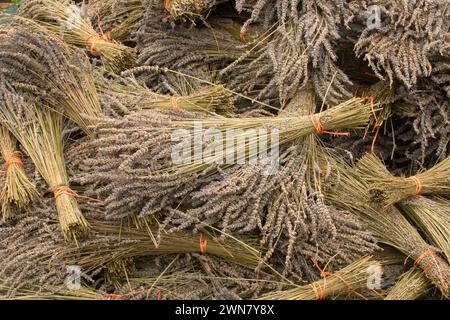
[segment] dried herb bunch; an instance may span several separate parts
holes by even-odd
[[[104,30],[112,40],[123,42],[132,40],[132,35],[139,27],[145,12],[145,6],[148,1],[146,0],[91,0],[85,8],[93,26],[99,29],[98,32],[102,32]]]
[[[203,223],[217,225],[224,233],[241,234],[256,231],[262,235],[261,246],[268,249],[264,259],[282,265],[283,274],[292,274],[304,278],[314,278],[313,266],[305,263],[305,259],[314,258],[326,264],[331,258],[330,268],[352,262],[375,248],[370,236],[354,216],[348,212],[340,211],[326,205],[314,178],[318,175],[327,173],[318,171],[314,162],[315,148],[321,147],[313,135],[294,141],[282,147],[280,158],[279,169],[270,175],[264,174],[263,165],[245,164],[226,169],[206,180],[199,190],[194,191],[190,196],[193,208],[185,212],[174,210],[165,220],[184,229],[189,223],[200,229]],[[301,90],[279,117],[307,114],[315,110],[315,93],[310,90]]]
[[[0,223],[0,284],[2,294],[9,298],[13,297],[25,290],[31,289],[36,292],[45,291],[52,293],[58,292],[65,288],[63,285],[66,274],[65,265],[56,263],[52,264],[46,263],[46,257],[57,248],[60,243],[64,241],[59,225],[54,220],[54,207],[48,205],[48,199],[34,206],[32,212],[18,212],[11,220],[6,223]]]
[[[450,261],[450,205],[449,200],[442,198],[413,197],[400,203],[400,206],[403,210],[421,230],[427,237],[427,239],[443,252],[448,261]]]
[[[26,0],[21,2],[19,13],[21,16],[33,19],[49,30],[62,37],[68,43],[75,46],[83,48],[87,48],[91,55],[100,57],[104,65],[110,70],[114,72],[118,72],[133,65],[135,57],[134,50],[116,41],[110,39],[108,33],[104,33],[98,34],[87,19],[82,14],[81,10],[75,5],[71,5],[70,1],[50,0]]]
[[[88,133],[89,120],[84,117],[88,116],[92,118],[101,114],[101,107],[91,73],[89,61],[79,52],[72,50],[51,33],[47,32],[30,20],[19,19],[16,25],[0,28],[0,65],[2,76],[13,86],[18,90],[27,92],[40,98],[56,111],[65,115],[72,120],[81,128]]]
[[[221,114],[230,114],[234,109],[234,95],[220,85],[202,86],[191,86],[188,82],[173,95],[165,95],[154,92],[145,86],[140,84],[136,79],[129,77],[110,76],[110,80],[101,75],[96,77],[96,86],[102,100],[104,109],[108,105],[112,106],[110,113],[127,113],[138,110],[159,109],[163,109],[177,111],[181,109],[194,112],[215,112]]]
[[[79,209],[77,202],[77,195],[69,186],[69,182],[66,170],[63,152],[62,129],[62,116],[50,110],[44,106],[39,108],[31,102],[23,99],[12,93],[4,92],[2,97],[4,102],[4,106],[0,111],[0,121],[15,137],[21,144],[34,163],[38,171],[45,180],[54,196],[58,213],[59,222],[64,235],[67,239],[75,241],[86,234],[89,229],[89,225]]]
[[[450,209],[448,200],[435,198],[427,198],[420,195],[415,197],[411,197],[398,203],[399,206],[420,229],[426,235],[427,239],[443,252],[449,262],[450,260],[450,232],[449,228],[450,224]],[[366,155],[358,161],[358,169],[360,170],[361,176],[370,182],[372,179],[393,177],[390,173],[379,159],[374,156]]]
[[[232,299],[236,300],[256,298],[263,292],[285,287],[287,281],[276,275],[261,271],[255,274],[253,270],[233,264],[213,255],[198,254],[168,256],[150,260],[146,259],[140,262],[134,277],[128,279],[136,295],[129,295],[128,299],[147,299],[155,296],[164,299],[185,299],[189,300],[208,299]],[[125,292],[129,292],[125,285]]]
[[[202,26],[191,28],[181,25],[174,28],[158,23],[150,19],[144,20],[139,30],[135,33],[138,55],[137,66],[151,66],[156,65],[184,72],[202,78],[204,73],[211,73],[211,79],[215,80],[217,72],[242,56],[246,51],[247,46],[242,44],[239,39],[239,24],[230,19],[216,18],[209,22],[209,27]],[[164,75],[152,75],[148,73],[142,76],[149,86],[160,84],[154,78],[158,76],[164,79]],[[258,38],[258,33],[254,32],[250,37],[254,39]],[[251,59],[255,56],[248,52],[247,59]]]
[[[197,253],[210,254],[246,267],[250,269],[256,268],[260,259],[260,253],[250,245],[252,239],[242,240],[231,237],[221,243],[213,236],[205,233],[194,235],[185,232],[181,232],[169,234],[164,231],[160,232],[159,243],[154,243],[147,230],[141,230],[131,227],[99,221],[90,221],[93,231],[93,236],[81,243],[79,248],[73,247],[61,246],[58,255],[69,264],[75,264],[80,266],[82,270],[91,275],[95,275],[107,268],[109,276],[113,275],[125,277],[131,266],[129,263],[135,258],[146,256],[165,255],[179,253]],[[128,265],[127,269],[122,267]],[[154,234],[158,230],[153,230]]]
[[[175,164],[172,158],[174,147],[180,143],[172,141],[171,134],[178,129],[191,130],[201,121],[204,130],[214,128],[222,132],[222,138],[215,141],[207,141],[205,148],[221,143],[225,146],[226,129],[241,129],[234,139],[246,139],[246,129],[279,129],[279,145],[283,145],[315,132],[328,130],[356,128],[367,125],[371,113],[370,108],[363,100],[356,98],[314,116],[302,116],[288,115],[277,117],[232,118],[189,113],[184,111],[151,111],[133,113],[117,120],[107,118],[100,120],[95,130],[97,136],[91,144],[97,151],[95,157],[84,162],[90,169],[76,181],[84,184],[99,182],[96,193],[104,200],[107,206],[107,213],[110,218],[119,218],[134,214],[142,216],[149,215],[171,207],[177,207],[182,201],[198,184],[198,178],[213,175],[230,165],[220,165],[224,159],[229,159],[234,153],[234,149],[225,150],[222,156],[218,153],[213,154],[208,161]],[[253,147],[259,145],[256,137],[248,140],[248,146]],[[239,152],[236,161],[245,161],[246,152]],[[265,150],[259,150],[257,156],[261,156],[270,149],[269,143]],[[191,142],[189,149],[193,155],[193,146]],[[267,141],[272,141],[268,130]],[[320,127],[316,126],[320,122]]]
[[[342,207],[359,215],[363,221],[367,223],[369,229],[379,242],[384,243],[397,249],[416,262],[414,263],[423,270],[425,274],[441,292],[446,297],[449,292],[449,285],[450,269],[448,263],[440,255],[436,253],[434,248],[425,242],[418,232],[396,208],[392,206],[385,208],[371,202],[367,184],[358,174],[355,169],[350,167],[340,159],[327,157],[327,161],[334,161],[335,167],[331,176],[336,182],[323,191],[326,193],[326,199],[338,207]]]
[[[337,139],[332,142],[334,146],[348,150],[357,159],[361,157],[368,152],[373,152],[387,163],[397,173],[403,174],[411,169],[415,171],[419,168],[430,168],[437,162],[446,158],[449,152],[450,130],[450,120],[448,116],[450,109],[450,104],[445,94],[440,87],[433,85],[429,82],[422,90],[409,91],[397,86],[388,90],[385,83],[386,92],[390,92],[390,98],[387,104],[379,100],[371,88],[364,95],[372,95],[381,104],[382,109],[391,111],[384,115],[377,116],[379,127],[368,134],[359,133],[347,138]],[[373,86],[383,85],[381,83]]]
[[[1,200],[1,208],[4,221],[8,219],[16,212],[28,208],[33,201],[38,198],[39,195],[35,185],[30,179],[25,171],[22,156],[17,147],[17,141],[14,137],[8,130],[1,126],[0,127],[0,152],[5,162],[5,179],[0,196]],[[0,99],[0,105],[2,104]]]
[[[174,20],[189,21],[195,22],[195,20],[204,19],[214,7],[221,3],[227,2],[229,0],[164,0],[164,8],[170,15],[169,17]]]
[[[409,271],[405,272],[399,280],[389,291],[384,300],[413,300],[418,299],[424,296],[432,290],[432,285],[425,275],[424,275],[422,270],[413,267]]]
[[[321,272],[323,279],[304,285],[299,285],[292,289],[281,291],[275,291],[261,296],[259,300],[311,300],[336,299],[342,299],[346,297],[352,297],[358,299],[368,300],[369,299],[357,291],[361,291],[367,287],[369,273],[368,270],[371,265],[379,265],[380,263],[371,259],[371,257],[366,257],[352,263],[335,273],[330,273],[324,270]]]
[[[359,23],[364,26],[355,45],[355,52],[358,56],[362,56],[369,64],[377,76],[381,78],[387,77],[391,83],[396,79],[409,88],[415,85],[421,77],[430,77],[433,67],[429,58],[436,53],[442,53],[446,45],[446,35],[449,25],[448,13],[445,2],[437,0],[427,1],[429,0],[395,2],[382,0],[368,2],[364,1],[353,1],[353,11],[359,18]],[[374,20],[368,17],[373,12],[368,10],[369,5],[376,6],[379,16]],[[379,22],[378,26],[368,25],[367,21]]]
[[[352,83],[348,77],[340,68],[337,63],[336,45],[341,38],[342,19],[344,7],[341,1],[315,1],[311,0],[303,1],[276,1],[275,6],[269,1],[259,1],[248,4],[246,0],[236,1],[236,7],[238,11],[242,11],[246,5],[253,5],[251,16],[242,27],[241,33],[245,34],[251,23],[258,21],[264,21],[267,26],[269,21],[274,22],[278,19],[280,35],[267,47],[265,55],[269,58],[268,63],[273,63],[275,70],[288,72],[289,69],[296,68],[290,75],[297,80],[304,78],[304,81],[311,80],[314,86],[317,95],[332,105],[352,97],[349,88]],[[283,80],[286,87],[292,84],[290,80],[283,78],[284,74],[279,74],[280,77],[273,78],[272,82]],[[286,54],[292,50],[296,53],[292,56]],[[295,92],[290,92],[291,99]],[[286,101],[282,95],[281,102]],[[283,91],[289,91],[284,86]],[[280,60],[276,57],[285,57]]]
[[[411,196],[427,194],[442,195],[448,195],[450,191],[450,183],[449,179],[450,173],[450,157],[439,163],[429,170],[422,172],[410,177],[396,177],[392,175],[387,175],[386,168],[375,159],[366,157],[366,161],[361,162],[362,171],[364,179],[368,181],[371,196],[374,202],[389,206]]]

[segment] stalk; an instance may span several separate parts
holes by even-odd
[[[102,76],[96,77],[96,86],[99,93],[117,100],[131,109],[127,111],[158,109],[170,110],[174,111],[185,110],[193,112],[212,112],[228,114],[234,111],[234,96],[221,85],[207,86],[188,94],[180,96],[174,96],[159,94],[138,83],[134,80],[130,78],[124,78],[114,75],[112,80],[108,81]]]
[[[17,148],[17,141],[8,130],[1,126],[0,127],[0,152],[6,164],[6,176],[4,185],[0,195],[3,220],[8,220],[16,211],[27,209],[33,201],[37,199],[39,195],[37,190],[35,184],[30,181],[24,169],[24,166],[21,154]]]
[[[43,100],[57,112],[63,114],[73,121],[86,133],[90,134],[89,127],[92,123],[87,118],[91,119],[100,116],[102,109],[97,94],[92,76],[89,62],[84,55],[70,48],[54,34],[44,29],[33,21],[23,18],[19,18],[14,25],[0,29],[0,67],[4,76],[15,89],[29,93]]]
[[[408,177],[396,177],[390,174],[388,175],[368,175],[364,176],[368,183],[371,196],[374,202],[382,203],[386,207],[392,205],[412,196],[425,195],[446,195],[450,194],[450,156],[445,159],[428,170],[421,172],[414,176]],[[381,167],[379,173],[386,173]]]
[[[329,273],[323,272],[323,279],[317,281],[306,285],[299,286],[295,288],[283,291],[277,291],[265,294],[257,300],[322,300],[328,298],[335,298],[339,297],[344,298],[349,296],[353,296],[359,299],[367,300],[366,297],[358,292],[367,288],[368,278],[370,274],[367,269],[372,265],[377,263],[370,258],[372,257],[366,257],[357,261],[334,273]]]
[[[346,208],[358,214],[367,224],[369,229],[379,242],[389,245],[397,249],[410,258],[414,260],[416,266],[422,269],[427,277],[435,286],[439,288],[442,294],[447,297],[449,293],[449,289],[450,269],[448,263],[438,254],[434,248],[425,242],[415,227],[411,225],[405,217],[394,207],[383,208],[370,201],[369,188],[366,182],[360,177],[356,171],[337,158],[326,155],[324,161],[333,161],[335,168],[334,176],[336,182],[329,182],[329,186],[326,190],[328,200],[340,207]]]
[[[113,72],[119,72],[131,66],[134,62],[134,50],[116,41],[110,39],[109,33],[102,33],[98,34],[88,21],[80,14],[74,5],[70,5],[70,1],[46,0],[27,0],[22,3],[19,10],[21,16],[27,17],[39,22],[43,26],[49,30],[58,34],[69,44],[79,47],[88,49],[89,53],[93,56],[100,57],[104,65]]]
[[[90,221],[93,230],[99,236],[80,244],[80,249],[73,247],[61,247],[58,256],[68,264],[75,264],[81,267],[85,273],[96,273],[106,268],[108,279],[121,278],[132,270],[133,259],[145,256],[191,253],[211,254],[245,267],[255,270],[260,260],[260,252],[252,246],[253,240],[249,239],[241,240],[230,236],[220,243],[214,236],[203,234],[194,235],[186,232],[162,233],[158,244],[156,246],[147,231],[100,221]],[[153,229],[153,233],[158,231]]]
[[[449,201],[445,199],[431,198],[427,198],[423,196],[415,196],[399,202],[398,205],[419,228],[426,236],[429,241],[443,252],[449,262],[450,255],[450,208]],[[359,162],[358,167],[362,177],[368,182],[380,179],[387,179],[391,178],[395,179],[380,160],[376,156],[366,155]]]
[[[21,144],[34,163],[37,169],[48,185],[54,195],[57,209],[60,226],[66,239],[71,240],[76,242],[78,238],[83,237],[89,230],[89,225],[79,209],[77,202],[78,196],[69,186],[69,179],[66,170],[63,152],[62,129],[62,123],[63,119],[61,115],[54,112],[47,108],[39,108],[35,105],[9,93],[4,93],[6,104],[0,111],[0,121],[15,137]]]
[[[432,290],[432,285],[429,280],[424,274],[422,270],[416,268],[412,268],[403,274],[399,280],[389,291],[385,299],[386,300],[415,300],[420,298],[424,296]]]

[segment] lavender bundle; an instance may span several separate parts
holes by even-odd
[[[247,45],[243,45],[239,38],[239,25],[231,19],[217,18],[210,22],[211,28],[199,27],[195,29],[179,26],[173,29],[157,23],[147,18],[135,35],[138,53],[137,66],[155,66],[166,67],[175,70],[182,71],[194,76],[200,77],[205,73],[212,73],[213,81],[217,76],[217,72],[225,67],[246,53],[245,62],[255,58],[255,53],[245,52],[254,46],[261,47],[256,41],[265,39],[256,31],[251,33],[248,38],[253,40]],[[149,85],[159,84],[148,81],[151,73],[143,77]],[[151,9],[147,8],[148,12],[151,13]]]
[[[56,204],[60,226],[66,239],[77,241],[77,239],[84,236],[89,231],[89,225],[79,209],[77,202],[78,196],[69,186],[69,180],[66,171],[63,152],[62,129],[62,116],[44,107],[40,108],[28,101],[26,101],[12,93],[4,93],[3,98],[5,105],[0,111],[0,121],[15,137],[21,144],[34,163],[36,168],[47,183],[54,196]]]
[[[95,117],[101,115],[101,109],[91,72],[89,63],[85,57],[78,52],[70,49],[54,35],[44,30],[33,22],[21,19],[20,23],[0,29],[0,66],[3,77],[17,90],[27,92],[42,99],[54,110],[65,115],[76,123],[80,128],[89,133],[88,127],[90,123],[85,117]]]
[[[256,268],[260,260],[260,253],[253,246],[247,243],[252,243],[251,239],[243,240],[231,237],[221,243],[215,237],[204,233],[194,235],[182,232],[170,233],[160,232],[159,242],[155,245],[147,231],[99,221],[91,221],[92,228],[96,235],[80,244],[80,249],[61,246],[59,254],[68,264],[73,263],[80,266],[85,273],[95,274],[107,267],[110,275],[123,275],[125,270],[130,268],[130,263],[132,259],[145,256],[164,255],[179,253],[194,253],[211,254],[245,267],[252,269]],[[125,264],[129,268],[122,269]]]
[[[413,300],[418,299],[424,296],[432,290],[432,286],[430,282],[420,269],[412,268],[403,274],[399,280],[389,291],[384,300]]]
[[[410,89],[421,79],[430,76],[433,67],[429,59],[435,54],[442,54],[445,50],[445,35],[448,29],[448,11],[444,2],[436,0],[429,1],[425,0],[414,2],[409,1],[400,3],[384,0],[379,0],[369,3],[376,6],[379,16],[374,16],[375,12],[368,10],[368,3],[354,1],[352,9],[359,20],[355,21],[363,27],[355,46],[356,55],[365,59],[379,78],[383,79],[387,76],[391,84],[397,79]],[[379,25],[367,25],[367,21],[379,22]],[[372,13],[372,17],[368,17],[368,13]],[[384,21],[380,21],[382,16],[383,13]]]
[[[438,199],[428,198],[421,196],[417,196],[398,202],[399,206],[421,230],[433,244],[443,252],[448,260],[450,256],[450,211],[447,200],[443,199]],[[381,161],[374,156],[366,155],[358,162],[358,168],[362,176],[368,181],[376,178],[393,177]]]
[[[397,177],[390,175],[386,175],[386,169],[378,164],[374,160],[364,172],[364,179],[367,180],[372,199],[377,203],[381,203],[385,206],[389,206],[409,197],[414,196],[431,194],[436,195],[447,195],[450,191],[450,183],[449,179],[450,173],[450,158],[447,158],[428,170],[409,177]]]
[[[131,66],[134,62],[134,50],[116,41],[110,39],[107,33],[98,34],[88,21],[82,16],[81,11],[76,5],[70,5],[70,1],[48,0],[27,0],[22,2],[18,13],[22,16],[33,19],[49,30],[62,37],[67,43],[78,47],[87,48],[90,54],[94,56],[100,57],[104,65],[110,70],[114,72],[119,72]]]
[[[367,288],[369,274],[368,270],[370,266],[380,264],[370,258],[372,257],[366,257],[352,263],[335,273],[330,273],[325,271],[321,271],[323,279],[304,285],[298,286],[292,289],[281,291],[276,291],[262,295],[258,300],[319,300],[352,297],[365,300],[369,299],[359,292]]]
[[[201,151],[212,144],[225,146],[226,129],[238,129],[235,139],[246,139],[246,130],[251,129],[257,130],[264,129],[269,130],[262,135],[271,141],[270,129],[279,130],[279,141],[258,151],[257,157],[274,147],[278,147],[313,133],[333,132],[327,130],[359,128],[366,125],[371,115],[371,108],[361,99],[356,98],[328,110],[311,116],[303,116],[287,115],[276,117],[233,118],[195,114],[184,112],[152,111],[133,113],[117,120],[103,119],[95,129],[97,136],[89,147],[97,150],[96,156],[84,162],[91,168],[75,180],[82,184],[99,183],[96,194],[106,201],[108,217],[118,218],[134,214],[142,216],[149,215],[176,205],[197,185],[199,178],[211,176],[232,165],[223,164],[222,156],[226,159],[234,157],[233,163],[245,161],[248,152],[244,150],[224,149],[223,155],[213,153],[207,162],[190,162],[173,163],[172,155],[174,148],[180,143],[172,141],[171,134],[178,129],[190,130],[200,120],[204,129],[214,128],[222,133],[222,138],[206,143]],[[258,147],[258,140],[256,136],[247,140],[246,147]],[[193,143],[187,149],[193,154]]]
[[[124,107],[119,112],[125,111],[127,113],[138,110],[161,109],[176,111],[180,109],[195,112],[213,112],[221,114],[230,114],[234,109],[234,95],[227,90],[221,85],[214,85],[205,87],[193,88],[189,86],[183,90],[182,95],[175,94],[171,96],[157,93],[140,84],[134,78],[124,78],[116,76],[109,80],[100,75],[96,79],[96,84],[97,90],[103,99]]]
[[[389,245],[397,249],[415,261],[415,265],[421,268],[427,277],[437,287],[438,287],[444,296],[448,296],[449,292],[449,285],[450,269],[448,263],[438,255],[433,247],[426,243],[418,232],[395,207],[391,207],[383,208],[371,202],[367,183],[357,174],[355,170],[336,158],[331,158],[329,155],[324,157],[324,161],[330,161],[334,162],[334,169],[333,175],[336,182],[329,180],[329,186],[325,191],[327,199],[334,204],[339,207],[345,208],[359,215],[363,221],[367,223],[369,229],[379,242]]]
[[[90,18],[92,25],[101,29],[108,33],[109,37],[113,40],[122,42],[131,40],[132,34],[138,29],[145,12],[145,5],[150,1],[142,0],[91,0],[87,5],[86,11]],[[100,21],[101,26],[97,26]]]
[[[190,21],[194,22],[195,20],[204,19],[214,7],[221,3],[227,2],[229,0],[164,0],[164,8],[170,15],[173,20]]]
[[[27,209],[30,205],[39,195],[35,185],[29,178],[25,172],[22,157],[17,148],[17,141],[8,130],[1,126],[0,127],[0,153],[5,161],[6,171],[6,175],[4,185],[0,195],[3,219],[6,220],[10,218],[16,211]]]

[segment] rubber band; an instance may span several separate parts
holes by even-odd
[[[323,124],[321,123],[320,116],[319,114],[314,114],[310,116],[311,120],[312,123],[317,134],[328,134],[336,136],[348,136],[351,134],[347,132],[345,132],[333,131],[335,132],[327,131],[325,130]]]
[[[371,147],[371,154],[374,155],[375,153],[375,145],[378,138],[382,123],[383,122],[379,122],[379,120],[376,114],[374,106],[374,97],[372,96],[368,97],[368,98],[370,102],[372,112],[375,120],[375,124],[376,132],[373,139]]]
[[[86,40],[86,43],[89,47],[89,51],[92,55],[97,56],[98,56],[100,51],[97,46],[98,43],[111,43],[110,39],[109,38],[109,33],[104,33],[106,34],[99,35],[97,34],[89,36]]]
[[[314,282],[310,284],[316,296],[316,300],[324,300],[325,296],[324,295],[324,289],[323,291],[320,287],[320,285],[316,285]]]
[[[312,261],[314,266],[319,270],[321,278],[323,278],[323,284],[322,288],[318,283],[317,286],[313,283],[311,284],[316,295],[317,300],[324,300],[325,296],[326,284],[326,280],[328,276],[332,275],[332,273],[326,271],[320,267],[316,259],[312,257],[311,261]]]
[[[79,195],[76,191],[72,190],[69,186],[65,185],[61,185],[56,187],[51,190],[54,195],[55,200],[59,198],[61,196],[65,194],[73,197],[77,199],[77,200],[82,199],[89,200],[101,203],[102,201],[98,199],[93,198]]]
[[[6,171],[8,171],[11,165],[14,164],[21,166],[25,166],[24,165],[21,154],[18,152],[14,153],[13,153],[11,157],[6,161]]]
[[[326,272],[325,270],[320,267],[316,259],[315,258],[311,258],[311,262],[312,261],[314,266],[319,270],[320,274],[320,275],[323,279],[323,287],[320,287],[317,283],[317,286],[313,283],[310,284],[314,291],[318,300],[323,300],[325,296],[326,285],[326,281],[327,277],[332,276],[332,275],[336,277],[344,283],[350,292],[364,300],[368,300],[368,298],[352,289],[351,287],[346,280],[339,275],[338,274],[334,274],[330,272]]]
[[[416,188],[414,195],[416,195],[416,196],[421,194],[422,190],[422,184],[419,178],[416,177],[418,176],[412,176],[407,179],[409,179],[414,181]]]
[[[420,266],[421,263],[426,257],[431,256],[432,258],[425,266],[421,266],[421,268],[425,271],[427,271],[430,265],[435,259],[434,252],[432,248],[429,248],[424,252],[415,260],[413,265],[416,267]]]
[[[164,7],[166,11],[170,13],[171,5],[170,0],[164,0]]]
[[[244,44],[247,42],[245,37],[247,32],[247,30],[241,29],[240,34],[240,41],[243,45]]]
[[[200,244],[199,242],[200,251],[202,254],[206,254],[207,252],[208,236],[202,233],[200,235]]]
[[[178,105],[178,101],[182,98],[178,96],[172,96],[171,100],[172,104],[172,109],[174,112],[178,112],[179,110]]]
[[[91,35],[86,39],[86,43],[90,48],[89,47],[89,52],[94,56],[98,56],[100,51],[97,46],[97,43],[111,43],[110,38],[110,32],[104,33],[102,28],[101,27],[100,14],[99,16],[98,9],[95,13],[97,17],[97,24],[100,31],[101,35],[95,34]]]
[[[164,9],[170,14],[164,18],[164,21],[168,21],[172,19],[171,10],[171,5],[170,0],[164,0]]]

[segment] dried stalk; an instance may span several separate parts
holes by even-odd
[[[54,35],[30,20],[21,18],[13,26],[0,29],[0,69],[6,80],[18,90],[29,92],[33,95],[41,98],[58,113],[63,113],[87,133],[90,133],[88,127],[91,123],[84,116],[95,117],[101,115],[101,109],[91,72],[90,65],[85,56],[76,51],[71,49]]]
[[[9,93],[4,93],[5,105],[0,111],[0,121],[15,137],[21,144],[34,163],[38,171],[45,180],[54,194],[60,225],[66,239],[75,241],[86,234],[89,230],[89,225],[84,217],[78,207],[76,193],[69,188],[69,179],[66,171],[63,152],[62,129],[62,116],[46,108],[39,108],[35,105]]]
[[[99,221],[91,221],[92,228],[99,236],[80,244],[80,249],[73,247],[61,247],[58,255],[69,264],[79,265],[83,271],[89,274],[99,272],[106,267],[110,277],[121,277],[130,270],[132,259],[145,256],[162,255],[181,253],[201,253],[214,255],[226,260],[251,269],[255,269],[260,260],[260,253],[250,245],[243,241],[233,237],[229,237],[221,243],[214,237],[203,234],[195,235],[180,232],[168,234],[163,231],[160,238],[160,242],[156,245],[147,231]],[[153,229],[153,233],[158,231]]]
[[[421,230],[427,237],[437,248],[441,249],[448,261],[450,261],[450,202],[446,199],[420,197],[416,197],[403,201],[399,204],[403,210]]]
[[[389,291],[384,300],[415,300],[420,298],[424,296],[432,290],[432,285],[429,280],[424,274],[422,270],[415,268],[411,268],[409,271],[405,272],[399,280]]]
[[[205,87],[182,96],[170,96],[156,93],[131,78],[124,78],[116,76],[110,81],[106,80],[103,76],[99,75],[96,79],[96,83],[97,91],[107,98],[119,101],[128,108],[127,112],[139,110],[161,109],[177,111],[181,109],[194,112],[212,112],[228,114],[234,111],[234,95],[227,90],[221,85],[217,85]],[[118,110],[119,112],[124,110]]]
[[[375,203],[381,203],[386,207],[390,206],[402,200],[412,196],[431,194],[436,195],[448,195],[450,192],[450,157],[447,158],[428,170],[411,177],[397,177],[390,175],[386,176],[386,170],[382,165],[381,169],[379,166],[371,167],[369,172],[363,177],[368,181],[371,197]]]
[[[20,7],[19,14],[37,21],[48,29],[60,35],[69,44],[79,47],[88,49],[90,54],[94,56],[100,57],[104,65],[113,72],[119,72],[131,66],[135,61],[134,50],[116,41],[110,40],[109,33],[104,33],[98,34],[88,21],[87,21],[69,1],[49,0],[27,0],[22,3]]]
[[[329,154],[325,161],[334,161],[336,170],[333,175],[338,183],[330,183],[326,191],[328,200],[336,205],[352,211],[359,215],[367,225],[379,242],[387,244],[397,249],[416,262],[414,264],[423,269],[425,274],[440,290],[444,296],[448,296],[449,291],[450,268],[447,262],[435,252],[435,249],[426,243],[418,232],[395,207],[382,208],[371,202],[367,183],[358,175],[356,171],[340,160],[336,158],[331,159]]]
[[[368,278],[369,274],[368,269],[371,265],[378,264],[377,262],[372,260],[371,257],[366,257],[357,261],[334,273],[321,272],[323,279],[306,285],[299,286],[289,290],[272,292],[264,295],[257,300],[321,300],[327,298],[333,299],[336,298],[343,298],[353,296],[359,299],[367,300],[367,298],[358,292],[367,288]]]
[[[213,128],[222,132],[222,139],[213,142],[223,146],[227,145],[225,139],[227,130],[235,130],[266,129],[270,130],[273,129],[279,130],[279,146],[288,143],[313,133],[328,133],[335,134],[331,130],[340,130],[357,129],[365,126],[369,121],[371,114],[370,106],[366,104],[364,99],[353,98],[337,106],[317,114],[310,116],[303,116],[287,115],[275,117],[238,118],[216,117],[206,117],[199,119],[173,120],[168,123],[161,123],[150,129],[159,132],[164,132],[163,130],[189,129],[193,130],[200,120],[204,129]],[[188,165],[174,165],[170,163],[166,168],[159,171],[162,173],[171,174],[175,171],[179,177],[204,172],[204,170],[208,170],[209,164],[195,162]],[[236,150],[227,148],[223,155],[214,155],[209,161],[209,163],[223,163],[223,158],[228,159],[228,156],[233,156],[234,152],[238,153],[236,163],[240,163],[245,162],[246,152],[240,149]],[[248,139],[248,144],[242,147],[258,150],[259,137],[255,136]],[[246,139],[246,132],[236,137]],[[269,150],[259,150],[258,156],[263,152]]]
[[[0,194],[3,219],[6,220],[10,218],[14,212],[28,208],[31,203],[39,196],[38,192],[34,183],[32,183],[25,172],[22,157],[17,148],[17,141],[8,130],[1,126],[0,127],[0,152],[6,163],[6,176],[4,186]]]
[[[450,208],[449,201],[444,199],[431,199],[421,196],[416,196],[399,202],[399,206],[420,229],[435,246],[443,251],[448,261],[450,256]],[[393,176],[391,174],[384,165],[377,157],[370,155],[366,155],[358,162],[358,167],[362,177],[368,181],[372,181],[379,178],[388,178]]]
[[[173,20],[192,21],[204,19],[215,6],[221,3],[227,2],[229,0],[164,0],[164,8],[170,15]]]
[[[145,11],[143,0],[91,0],[88,4],[87,11],[92,22],[95,26],[100,20],[101,25],[100,27],[109,34],[111,39],[122,42],[130,39],[131,34],[137,30],[144,15]]]

